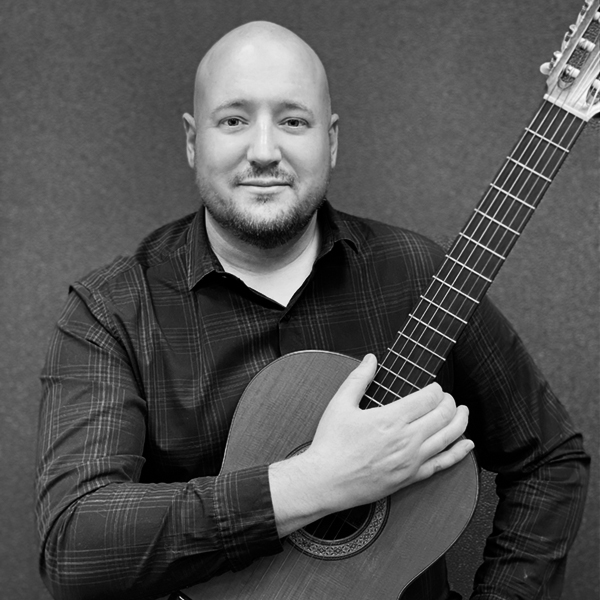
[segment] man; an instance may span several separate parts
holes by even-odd
[[[188,163],[194,169],[203,207],[197,213],[150,234],[133,257],[119,260],[75,283],[57,328],[43,373],[38,518],[41,539],[41,573],[48,587],[58,598],[153,598],[230,571],[281,550],[280,538],[334,511],[369,503],[460,462],[474,448],[483,467],[497,471],[500,500],[494,531],[477,577],[474,598],[556,598],[562,585],[566,553],[579,523],[587,481],[587,456],[573,427],[522,347],[519,339],[489,302],[483,302],[434,383],[381,409],[359,410],[358,404],[375,372],[376,360],[370,353],[342,385],[322,416],[313,443],[302,455],[219,475],[227,434],[238,399],[253,375],[283,353],[314,347],[362,358],[369,351],[381,355],[444,255],[438,247],[415,234],[338,213],[324,200],[330,171],[336,165],[338,116],[332,113],[325,70],[314,52],[292,32],[270,23],[250,23],[229,33],[210,49],[197,70],[193,115],[184,115]],[[434,600],[450,598],[443,559],[429,569],[406,592],[406,597]]]

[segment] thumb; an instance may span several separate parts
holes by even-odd
[[[349,404],[353,406],[358,406],[367,388],[375,376],[377,365],[377,358],[372,354],[367,354],[358,366],[353,370],[342,384],[333,398],[331,402]]]

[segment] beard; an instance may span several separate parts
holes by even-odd
[[[219,225],[230,232],[243,242],[262,249],[273,249],[284,245],[299,236],[309,223],[316,212],[326,199],[328,179],[286,210],[268,219],[242,211],[231,197],[222,197],[200,177],[196,168],[196,182],[202,202],[208,212]],[[293,177],[277,168],[263,169],[252,168],[234,177],[232,182],[235,186],[245,179],[262,177],[276,178],[292,186],[296,183]],[[256,195],[253,200],[257,205],[278,202],[271,194]]]

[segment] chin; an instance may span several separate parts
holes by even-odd
[[[297,238],[305,229],[318,209],[325,199],[324,195],[318,200],[306,200],[299,205],[273,206],[267,204],[277,202],[270,198],[261,206],[256,206],[252,209],[243,211],[232,205],[225,206],[221,204],[216,208],[212,202],[203,202],[206,208],[216,222],[222,227],[230,232],[243,242],[262,249],[272,249],[283,246]]]

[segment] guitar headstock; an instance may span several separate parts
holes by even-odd
[[[586,0],[575,24],[570,27],[564,38],[560,51],[554,53],[552,61],[541,66],[540,71],[548,77],[546,99],[587,121],[600,112],[600,0]]]

